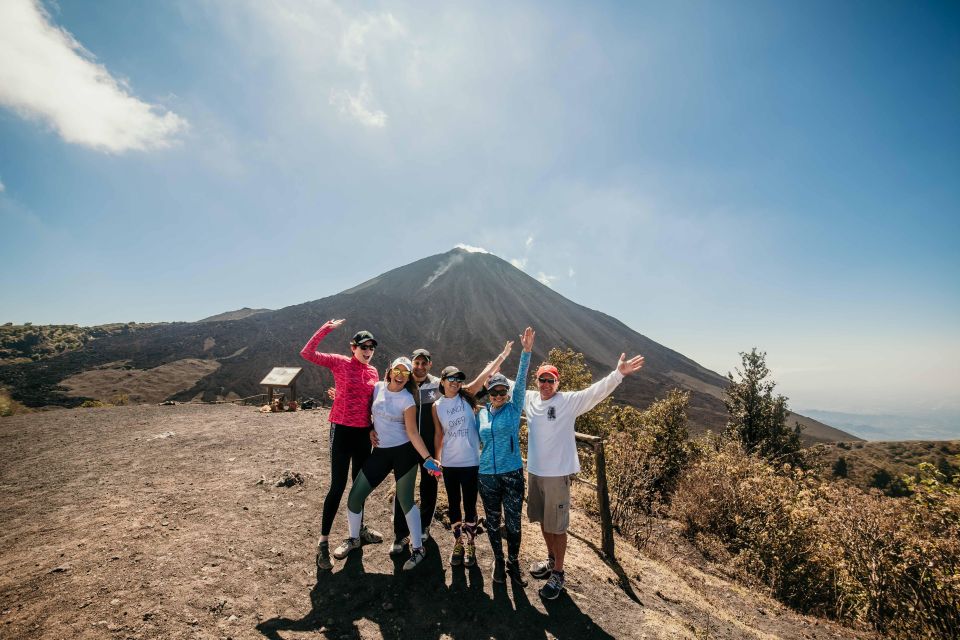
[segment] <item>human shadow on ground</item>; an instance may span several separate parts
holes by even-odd
[[[597,554],[597,556],[615,572],[618,577],[617,584],[624,593],[632,600],[643,607],[643,603],[635,592],[625,571],[616,559],[608,556],[594,543],[588,539],[569,531],[568,534],[586,545]]]
[[[337,572],[319,572],[317,582],[310,592],[311,610],[299,619],[277,617],[263,621],[255,627],[263,636],[272,640],[284,640],[283,632],[321,632],[332,638],[360,638],[359,622],[365,620],[377,625],[383,638],[391,640],[410,639],[439,639],[442,635],[459,640],[478,638],[614,638],[583,613],[566,593],[544,604],[545,613],[534,607],[529,598],[539,598],[536,590],[542,583],[533,580],[525,589],[505,584],[492,583],[492,595],[483,590],[489,578],[489,566],[482,562],[473,568],[448,567],[433,539],[426,541],[427,557],[414,571],[403,571],[402,566],[407,556],[393,558],[394,574],[368,573],[363,568],[363,550],[352,553]],[[369,559],[376,563],[378,551],[368,552]],[[451,584],[446,583],[446,571],[451,571]]]

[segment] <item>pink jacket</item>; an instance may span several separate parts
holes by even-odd
[[[329,322],[321,327],[301,350],[301,357],[318,365],[328,368],[333,373],[336,389],[336,395],[329,419],[333,423],[353,427],[369,427],[371,423],[371,408],[374,385],[379,379],[378,371],[373,366],[362,363],[352,356],[317,352],[316,348],[321,341],[333,328]]]

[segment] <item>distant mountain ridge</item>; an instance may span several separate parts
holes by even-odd
[[[238,310],[220,313],[197,321],[198,322],[212,322],[238,320],[254,315],[271,311],[270,309],[252,309],[248,307],[244,307]]]
[[[173,399],[244,397],[261,392],[258,382],[273,366],[304,366],[299,387],[301,394],[319,396],[333,381],[327,370],[302,361],[298,352],[317,328],[329,318],[346,318],[346,324],[321,343],[321,350],[347,354],[349,337],[360,328],[374,332],[380,345],[373,363],[382,371],[393,358],[424,346],[434,354],[435,370],[452,363],[469,373],[476,372],[500,351],[505,340],[516,338],[525,325],[533,326],[537,332],[533,363],[540,363],[554,346],[581,352],[596,379],[613,369],[621,352],[645,355],[645,366],[640,375],[627,378],[613,397],[643,409],[675,387],[691,390],[690,415],[693,431],[722,430],[727,415],[721,399],[727,379],[630,328],[613,317],[572,302],[495,255],[456,249],[391,270],[335,295],[273,311],[263,311],[237,319],[222,318],[193,323],[173,323],[100,339],[83,349],[41,362],[0,368],[0,382],[11,388],[14,396],[26,404],[77,404],[59,385],[64,380],[83,371],[120,361],[137,369],[147,369],[186,358],[213,359],[221,366],[173,395]],[[805,424],[807,440],[853,440],[857,438],[815,421],[798,417]],[[518,345],[502,369],[508,376],[516,375]]]

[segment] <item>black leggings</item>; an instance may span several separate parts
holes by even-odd
[[[329,535],[344,492],[346,488],[348,469],[351,473],[351,480],[355,480],[371,452],[370,433],[373,427],[352,427],[330,423],[330,487],[324,501],[321,530],[323,536]]]
[[[448,500],[448,510],[450,522],[454,527],[454,537],[460,538],[461,528],[468,532],[468,536],[472,540],[474,526],[477,520],[478,470],[478,466],[470,467],[443,467],[443,478]],[[461,495],[463,504],[463,511],[461,514]]]

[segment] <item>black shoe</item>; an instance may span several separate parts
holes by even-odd
[[[498,557],[494,559],[492,574],[492,578],[493,582],[501,584],[505,583],[506,579],[506,572],[504,560]]]
[[[539,595],[546,600],[553,600],[557,598],[564,589],[565,579],[563,573],[553,571],[549,579],[539,591]]]
[[[512,582],[516,585],[523,587],[527,586],[527,581],[524,577],[518,561],[516,560],[507,560],[506,565],[506,572],[510,577]]]
[[[316,559],[316,565],[318,570],[323,571],[330,571],[333,567],[332,562],[330,558],[329,545],[327,541],[323,541],[318,544]]]

